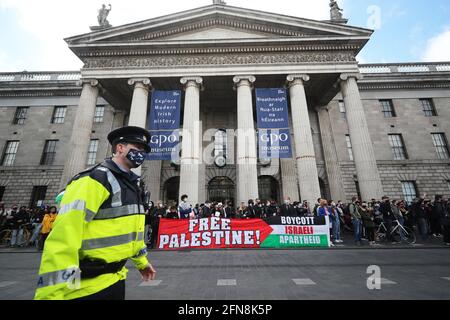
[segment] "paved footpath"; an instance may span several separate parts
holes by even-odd
[[[353,248],[336,248],[321,250],[239,250],[187,251],[173,252],[151,251],[149,257],[158,272],[157,280],[149,283],[143,283],[138,272],[128,263],[127,299],[142,300],[287,300],[324,299],[450,299],[450,247],[425,247]],[[40,262],[40,254],[31,249],[0,249],[0,300],[19,299],[32,299],[34,294],[37,270]],[[372,265],[379,266],[381,271],[381,290],[368,290],[367,285],[368,274],[366,269]]]

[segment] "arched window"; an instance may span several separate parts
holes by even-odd
[[[215,157],[222,156],[226,158],[227,158],[227,134],[225,130],[221,129],[215,133],[214,138],[215,146],[214,151],[214,155]]]

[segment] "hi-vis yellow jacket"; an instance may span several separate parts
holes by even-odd
[[[105,274],[89,279],[80,279],[79,261],[99,259],[103,260],[107,263],[117,262],[130,258],[139,270],[144,269],[148,263],[146,246],[144,242],[144,226],[145,220],[144,209],[137,182],[138,176],[122,172],[112,160],[107,160],[99,166],[78,175],[72,180],[66,188],[59,213],[52,230],[46,241],[42,257],[35,300],[48,299],[69,300],[87,296],[98,292],[125,278],[128,270],[124,267],[120,272]]]

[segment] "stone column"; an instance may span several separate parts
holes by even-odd
[[[347,201],[344,189],[343,180],[335,143],[331,123],[328,106],[327,106],[317,108],[318,115],[323,149],[327,174],[329,182],[331,197],[336,203],[338,200]]]
[[[69,154],[67,156],[61,181],[61,189],[65,187],[68,182],[77,174],[87,168],[87,155],[91,136],[96,105],[99,94],[99,81],[86,79],[81,81],[82,89],[78,107],[73,126],[70,142]]]
[[[189,201],[193,206],[199,201],[200,175],[200,166],[202,162],[202,135],[200,117],[200,93],[203,81],[202,77],[186,77],[181,79],[181,81],[185,88],[185,98],[184,115],[182,145],[180,180],[180,198],[184,193],[189,196]]]
[[[281,167],[282,184],[283,196],[282,198],[286,197],[290,197],[292,201],[296,201],[300,200],[299,192],[298,189],[297,174],[295,166],[295,161],[292,159],[280,159]]]
[[[145,183],[147,189],[151,194],[150,199],[156,204],[157,200],[162,200],[160,192],[161,177],[162,167],[162,161],[146,161],[146,163],[143,167],[142,174],[142,178]]]
[[[307,200],[310,204],[314,204],[321,195],[317,166],[309,116],[306,95],[304,87],[304,83],[310,79],[308,75],[289,75],[287,78],[290,90],[291,108],[295,146],[295,156],[297,164],[297,170],[301,200]]]
[[[341,74],[341,88],[347,112],[347,119],[354,157],[355,163],[361,194],[362,200],[369,201],[373,198],[380,200],[383,194],[383,190],[372,143],[357,83],[357,79],[363,78],[360,74]]]
[[[254,125],[252,91],[252,85],[257,79],[253,76],[237,76],[233,79],[237,93],[237,120],[238,124],[237,129],[237,163],[236,167],[237,173],[237,205],[241,202],[247,203],[249,199],[255,199],[259,197],[258,192],[257,152],[256,149],[256,134]]]
[[[146,129],[147,116],[148,108],[148,101],[149,89],[151,85],[150,79],[146,78],[133,78],[128,81],[129,86],[134,86],[133,96],[128,124],[129,126],[133,126],[140,127]],[[142,172],[142,167],[133,170],[133,172],[140,176]]]

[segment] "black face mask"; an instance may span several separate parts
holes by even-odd
[[[126,156],[127,159],[133,164],[133,168],[137,168],[141,166],[144,162],[146,157],[146,153],[145,152],[134,149],[130,149]]]

